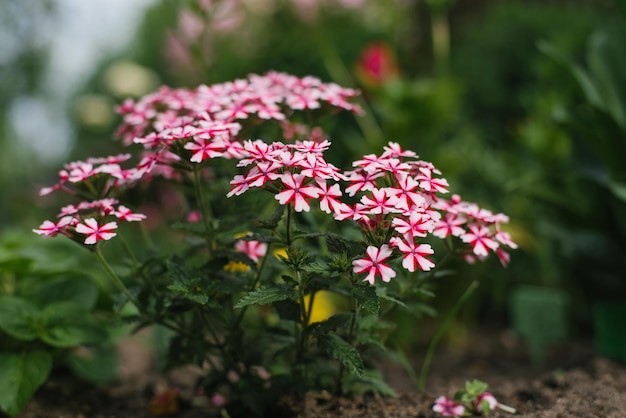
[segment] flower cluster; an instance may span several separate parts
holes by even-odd
[[[148,167],[185,156],[192,162],[200,163],[207,159],[219,157],[228,158],[239,158],[242,152],[241,143],[236,137],[243,128],[269,121],[277,121],[286,131],[284,136],[293,136],[294,125],[289,120],[295,113],[309,111],[347,110],[356,113],[362,112],[359,106],[349,101],[359,93],[355,90],[341,87],[333,83],[323,83],[317,78],[310,76],[300,78],[284,73],[270,72],[264,75],[251,75],[247,78],[209,86],[203,85],[195,89],[171,89],[166,87],[135,102],[129,99],[117,108],[123,116],[123,122],[118,131],[118,135],[127,146],[133,143],[141,144],[145,150],[140,167]],[[181,149],[189,150],[186,155]]]
[[[330,146],[329,142],[296,141],[293,145],[276,142],[269,144],[259,140],[243,142],[239,165],[248,169],[231,180],[232,188],[227,197],[240,195],[251,188],[262,188],[275,193],[276,200],[283,205],[291,205],[296,212],[311,211],[311,202],[316,201],[320,210],[332,215],[337,221],[352,220],[360,226],[368,244],[365,257],[354,261],[354,273],[366,275],[365,280],[374,285],[377,276],[388,283],[397,273],[385,262],[392,257],[395,248],[401,255],[403,267],[410,272],[431,270],[436,264],[427,257],[435,254],[432,246],[421,241],[430,234],[440,238],[457,237],[472,249],[466,255],[469,261],[485,259],[490,252],[495,252],[504,265],[508,262],[508,254],[503,247],[517,247],[508,234],[502,231],[500,225],[509,221],[504,214],[495,214],[472,203],[462,201],[457,194],[447,201],[439,196],[448,191],[448,183],[432,163],[420,160],[414,152],[404,150],[396,143],[389,143],[380,156],[370,154],[353,163],[354,170],[342,172],[324,159],[323,153]]]
[[[60,190],[73,194],[93,194],[95,186],[99,188],[98,192],[103,196],[113,189],[118,189],[132,184],[141,178],[145,168],[141,167],[122,168],[121,164],[131,159],[131,154],[126,153],[114,156],[110,156],[101,158],[89,158],[84,161],[76,161],[65,164],[64,169],[58,172],[59,180],[55,185],[49,187],[45,187],[40,190],[40,196],[47,195],[55,191]]]
[[[131,222],[144,220],[146,216],[139,213],[134,213],[115,199],[108,198],[89,202],[85,201],[75,205],[69,205],[62,208],[57,223],[46,219],[38,229],[33,229],[35,233],[48,237],[52,237],[61,234],[88,245],[96,244],[98,241],[110,239],[117,235],[114,231],[118,228],[117,221],[124,221]]]
[[[158,175],[170,179],[180,180],[186,172],[180,169],[187,162],[196,164],[212,158],[243,158],[247,153],[241,141],[236,138],[242,129],[263,121],[276,120],[285,129],[285,136],[293,137],[296,129],[302,134],[309,132],[303,126],[287,120],[297,112],[324,108],[361,113],[361,109],[349,100],[359,92],[330,83],[323,83],[317,78],[310,76],[299,78],[285,73],[271,72],[264,75],[251,74],[248,78],[209,86],[204,85],[192,90],[163,88],[137,101],[127,100],[117,109],[124,117],[118,132],[125,146],[137,144],[143,149],[136,157],[137,164],[124,169],[133,156],[129,153],[68,163],[59,173],[59,181],[54,185],[40,189],[40,196],[60,190],[87,200],[78,205],[65,207],[58,216],[59,222],[46,221],[34,232],[49,237],[61,234],[78,239],[76,233],[87,235],[86,245],[115,237],[116,222],[106,222],[111,215],[117,220],[132,221],[142,220],[145,215],[135,214],[123,206],[113,207],[119,202],[103,198],[118,194],[121,190]],[[85,223],[90,216],[94,220]],[[99,233],[104,228],[107,233]]]

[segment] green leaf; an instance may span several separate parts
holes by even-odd
[[[316,261],[302,267],[302,270],[309,273],[313,273],[318,274],[329,277],[339,277],[341,274],[341,272],[334,270],[326,263]]]
[[[36,330],[39,338],[46,343],[52,346],[63,348],[76,346],[85,343],[90,343],[100,341],[106,338],[106,334],[101,324],[97,323],[93,317],[83,311],[76,309],[73,303],[69,302],[62,302],[48,305],[42,310],[43,325]]]
[[[209,299],[202,286],[199,286],[201,278],[201,273],[198,269],[187,266],[181,258],[177,257],[172,257],[166,264],[168,272],[173,281],[167,288],[174,293],[175,296],[181,297],[203,305],[207,303]]]
[[[374,286],[366,285],[359,285],[352,288],[352,294],[356,299],[363,309],[367,312],[377,315],[379,311],[380,307],[380,301]]]
[[[334,358],[340,361],[351,372],[358,377],[362,377],[364,374],[364,366],[360,355],[356,349],[342,338],[334,334],[325,334],[318,337],[317,343],[320,348]]]
[[[245,306],[256,304],[257,305],[262,305],[284,300],[289,299],[293,296],[293,291],[290,287],[276,286],[262,286],[257,289],[250,292],[237,302],[234,308],[241,308]]]
[[[472,399],[476,399],[478,396],[487,391],[488,385],[485,383],[476,379],[472,381],[466,381],[465,388],[467,393]]]
[[[338,313],[333,315],[329,318],[321,322],[316,323],[313,325],[312,334],[317,336],[325,334],[336,331],[337,329],[346,325],[351,319],[353,314],[347,313]]]
[[[361,378],[355,383],[354,392],[363,395],[369,392],[377,393],[383,396],[396,398],[398,396],[394,389],[385,382],[381,373],[377,370],[367,370]]]
[[[411,303],[406,306],[408,306],[408,310],[411,314],[417,318],[422,318],[424,314],[430,317],[434,317],[437,316],[437,310],[431,306],[427,304],[419,302],[414,302],[416,303]]]
[[[0,297],[0,329],[17,339],[29,341],[35,339],[37,335],[36,329],[39,315],[38,309],[28,301],[18,297],[5,295]]]
[[[71,302],[77,310],[82,310],[89,311],[95,306],[98,296],[98,288],[94,283],[90,282],[88,278],[62,277],[46,282],[38,286],[33,296],[33,300],[37,305],[42,306],[57,302]]]
[[[378,297],[379,295],[379,298],[393,303],[403,308],[408,310],[409,308],[405,303],[398,299],[383,292],[379,292]]]
[[[41,351],[34,351],[19,354],[7,353],[0,354],[0,409],[11,416],[17,415],[25,406],[31,397],[35,392],[45,381],[49,375],[52,367],[52,358],[48,353]]]

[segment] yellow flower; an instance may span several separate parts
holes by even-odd
[[[285,248],[279,248],[281,249],[276,249],[272,252],[273,256],[280,259],[280,257],[287,258],[288,258],[287,251],[287,249]]]
[[[313,303],[309,323],[321,322],[327,319],[339,311],[336,305],[336,295],[331,292],[322,290],[315,293],[315,297]],[[304,299],[305,305],[308,308],[311,295],[305,295]]]
[[[225,271],[233,273],[240,272],[246,272],[250,270],[250,267],[244,263],[243,262],[229,261],[223,268]]]

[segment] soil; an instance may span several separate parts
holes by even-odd
[[[395,365],[382,366],[388,382],[398,391],[398,398],[386,398],[378,396],[358,396],[354,398],[340,398],[311,393],[303,400],[281,399],[268,414],[268,418],[348,418],[365,417],[388,418],[427,418],[440,416],[432,411],[433,400],[440,395],[452,396],[467,380],[478,379],[489,384],[489,391],[502,403],[518,409],[517,417],[557,418],[626,418],[626,366],[595,355],[592,341],[578,341],[550,349],[543,367],[532,367],[523,344],[507,331],[486,335],[479,335],[459,346],[443,348],[435,355],[424,394],[417,392],[408,374],[402,367]],[[149,363],[145,349],[131,343],[121,348],[126,359],[120,383],[110,387],[95,387],[86,385],[65,374],[57,373],[40,389],[19,418],[141,418],[156,417],[150,411],[155,391],[174,386],[182,389],[179,397],[184,400],[176,412],[167,416],[178,418],[221,416],[208,402],[194,402],[200,399],[186,396],[184,387],[193,379],[193,371],[180,371],[167,377],[151,375],[146,368]],[[489,417],[511,417],[508,413],[493,411]]]

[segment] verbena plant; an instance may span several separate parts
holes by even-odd
[[[509,219],[464,201],[457,195],[444,199],[449,185],[433,164],[391,142],[377,155],[364,155],[344,171],[325,159],[330,143],[315,123],[321,116],[343,110],[357,114],[362,111],[353,101],[358,92],[311,77],[300,78],[282,73],[272,72],[226,83],[189,89],[162,89],[135,102],[128,99],[118,109],[124,120],[118,132],[123,144],[137,150],[126,154],[69,163],[60,173],[60,181],[42,192],[64,191],[82,201],[63,207],[55,221],[45,221],[35,232],[48,237],[64,235],[95,254],[133,311],[129,317],[140,327],[157,324],[172,330],[168,360],[170,366],[194,363],[206,371],[198,383],[208,395],[217,393],[225,398],[230,415],[261,414],[281,394],[301,395],[311,390],[350,393],[370,391],[394,394],[368,359],[385,350],[385,337],[394,325],[385,319],[396,307],[420,314],[426,298],[433,297],[429,286],[435,267],[454,254],[475,262],[495,253],[505,265],[509,260],[507,248],[516,248],[509,235],[499,227]],[[147,242],[141,253],[122,239],[122,223],[143,223],[147,216],[129,208],[148,187],[171,182],[184,198],[184,214],[168,223],[176,232],[161,249]],[[312,322],[313,305],[323,290],[337,295],[345,309],[323,320]],[[111,266],[102,247],[115,240],[127,254]],[[432,236],[441,240],[444,256],[435,262],[434,248],[428,243]],[[278,143],[257,138],[260,132],[271,133]]]

